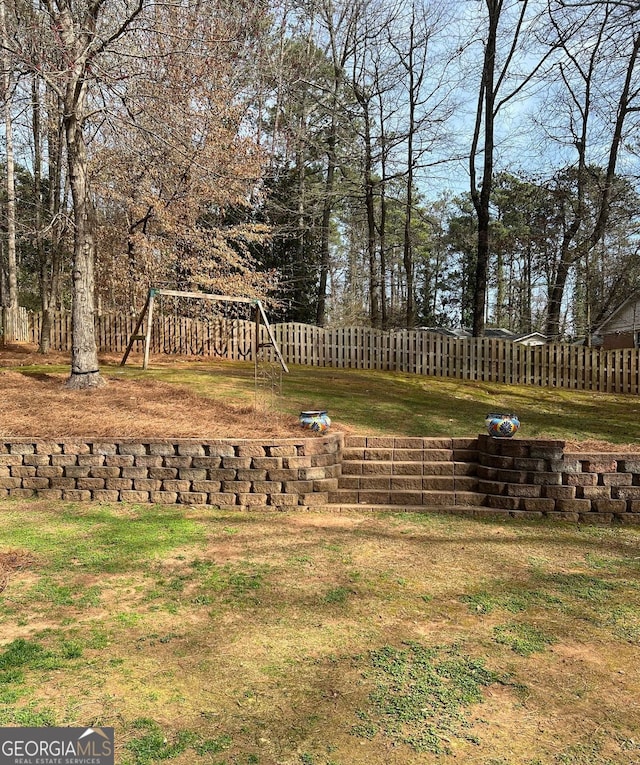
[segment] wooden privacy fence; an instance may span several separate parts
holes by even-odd
[[[0,308],[0,339],[5,338],[9,338],[18,342],[28,342],[30,338],[29,319],[27,310],[23,307],[19,307],[17,316],[13,317],[9,310]]]
[[[383,331],[360,327],[323,328],[297,323],[284,323],[270,326],[286,363],[326,367],[397,371],[437,377],[618,393],[640,394],[640,351],[636,349],[605,350],[562,344],[527,346],[502,340],[483,338],[455,338],[417,330]],[[163,353],[210,356],[232,360],[250,360],[255,322],[220,318],[205,320],[171,316],[159,316],[154,319],[151,340],[151,354]],[[136,324],[136,316],[104,315],[96,318],[97,343],[101,352],[123,353]],[[62,314],[54,317],[51,348],[68,351],[71,346],[70,316]],[[29,341],[38,342],[41,323],[40,314],[31,314],[29,318]],[[268,357],[274,353],[267,347],[264,351]],[[142,351],[141,341],[136,349]]]

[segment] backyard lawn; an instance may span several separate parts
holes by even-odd
[[[640,765],[640,527],[600,527],[538,521],[493,521],[424,514],[222,512],[210,507],[76,504],[0,497],[0,726],[114,726],[117,765],[209,763],[213,765],[584,765]],[[65,360],[21,364],[0,354],[0,436],[153,435],[208,437],[296,432],[295,416],[301,409],[327,407],[338,428],[361,433],[470,436],[482,431],[485,412],[505,408],[520,414],[523,437],[553,437],[610,450],[640,443],[639,402],[633,397],[420,378],[397,374],[295,367],[283,380],[283,395],[260,394],[256,413],[253,365],[157,360],[149,372],[106,359],[102,369],[110,384],[95,393],[65,391]]]
[[[139,358],[121,368],[117,356],[104,357],[101,369],[109,385],[93,392],[71,392],[62,387],[70,368],[60,353],[43,359],[35,353],[5,357],[0,349],[0,435],[91,435],[203,437],[299,433],[297,416],[301,410],[327,408],[336,428],[364,434],[389,434],[419,436],[472,436],[484,431],[484,418],[488,411],[514,412],[521,418],[520,436],[558,438],[608,448],[605,444],[640,446],[640,400],[637,396],[424,377],[402,373],[295,366],[283,377],[279,396],[270,385],[255,387],[253,363],[191,360],[169,357],[154,357],[151,370],[142,371]]]
[[[425,515],[223,513],[201,508],[115,507],[4,500],[0,504],[4,588],[0,603],[0,725],[114,726],[118,763],[185,763],[315,765],[462,763],[490,765],[597,765],[640,762],[640,676],[637,658],[640,641],[640,533],[634,528],[582,527],[537,523],[504,523]]]

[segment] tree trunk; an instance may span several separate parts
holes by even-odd
[[[99,371],[94,320],[94,280],[95,246],[92,223],[93,218],[92,204],[89,193],[87,173],[87,151],[81,122],[75,115],[83,113],[84,105],[82,94],[74,109],[66,109],[64,122],[71,187],[74,205],[74,245],[72,279],[72,329],[71,374],[66,384],[70,388],[79,389],[99,387],[106,384]]]
[[[477,254],[473,308],[473,336],[478,337],[484,336],[485,322],[485,310],[489,257],[490,201],[493,177],[494,132],[495,104],[496,93],[494,84],[495,76],[497,33],[501,4],[493,0],[485,0],[489,16],[489,24],[484,55],[483,69],[474,136],[470,158],[471,195],[478,221],[477,244]],[[480,135],[480,128],[484,122],[483,147],[483,168],[480,188],[478,189],[476,181],[475,159]]]
[[[372,144],[372,139],[370,125],[369,103],[363,90],[354,82],[354,92],[362,110],[364,129],[364,147],[365,155],[364,160],[363,177],[365,196],[365,204],[367,223],[367,253],[369,276],[369,288],[370,320],[372,328],[378,328],[382,327],[381,302],[381,280],[379,266],[376,255],[376,234]]]
[[[325,183],[321,229],[320,258],[320,272],[316,320],[318,326],[323,327],[326,322],[326,312],[327,290],[330,261],[330,232],[333,207],[335,164],[336,126],[334,120],[328,137],[327,160],[327,169]]]
[[[49,273],[49,260],[44,243],[43,224],[44,217],[43,212],[42,186],[41,113],[40,84],[38,75],[33,74],[32,83],[32,123],[34,154],[33,179],[35,239],[39,266],[41,307],[42,313],[42,322],[39,343],[39,351],[42,355],[50,352],[51,336],[50,292],[51,284]]]
[[[572,263],[570,259],[563,257],[559,263],[555,279],[550,291],[549,296],[547,317],[545,333],[549,342],[558,342],[560,335],[560,325],[561,309],[564,292],[569,271]]]
[[[11,106],[12,102],[10,67],[7,40],[7,24],[5,4],[4,0],[0,0],[0,28],[2,55],[3,82],[6,152],[6,192],[7,196],[6,209],[8,297],[7,305],[3,307],[3,342],[15,342],[18,338],[18,298],[17,275],[16,244],[15,178]]]

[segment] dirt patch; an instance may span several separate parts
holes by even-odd
[[[145,378],[140,380],[109,377],[107,386],[84,391],[70,390],[64,386],[69,374],[45,368],[69,364],[69,353],[53,352],[46,355],[39,354],[35,345],[16,345],[0,346],[0,388],[0,437],[55,438],[75,437],[166,438],[252,438],[300,436],[301,430],[296,417],[279,413],[258,411],[252,404],[217,400],[197,393],[189,387]],[[115,354],[100,354],[100,364],[116,366],[122,358]],[[39,366],[41,371],[21,368]]]
[[[0,551],[0,593],[6,588],[11,574],[16,571],[28,568],[33,564],[34,558],[27,551],[13,550]]]

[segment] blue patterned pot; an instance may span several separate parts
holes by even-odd
[[[326,410],[310,410],[301,412],[299,416],[299,420],[302,428],[310,430],[319,433],[323,433],[327,431],[331,424],[331,421]]]
[[[520,422],[517,416],[513,414],[490,413],[486,415],[485,424],[489,435],[494,438],[511,438],[518,430],[520,426]]]

